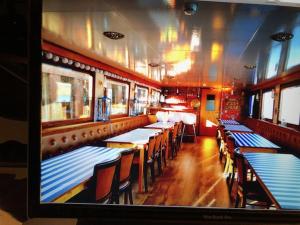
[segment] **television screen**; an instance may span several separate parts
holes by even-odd
[[[110,221],[117,220],[121,223],[132,221],[164,221],[186,223],[214,220],[226,222],[235,221],[298,221],[300,205],[300,165],[299,152],[300,146],[299,119],[288,120],[293,104],[284,104],[284,99],[297,105],[299,91],[300,39],[300,8],[288,6],[204,1],[158,1],[78,0],[74,1],[44,0],[33,4],[31,16],[41,23],[32,24],[32,48],[30,66],[30,106],[33,110],[30,114],[29,211],[32,216],[89,217]],[[254,101],[260,101],[258,115],[249,115],[248,103],[250,98]],[[160,99],[173,99],[172,104],[180,103],[180,107],[176,107]],[[286,118],[286,126],[282,126],[278,118]],[[293,116],[300,115],[299,107],[295,107]],[[290,93],[291,99],[281,97],[286,93]],[[280,109],[285,105],[291,109]]]

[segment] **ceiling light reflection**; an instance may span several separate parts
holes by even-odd
[[[217,61],[220,57],[223,51],[223,45],[220,44],[216,42],[215,41],[212,45],[211,52],[211,61],[213,62]]]
[[[201,30],[199,31],[193,31],[191,38],[191,40],[190,47],[192,51],[199,51],[199,47],[201,43]]]

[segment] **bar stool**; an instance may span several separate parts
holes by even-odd
[[[196,115],[191,113],[188,114],[186,114],[182,115],[183,129],[181,136],[181,140],[180,143],[182,143],[183,136],[194,136],[194,143],[196,139],[195,123],[196,125]],[[185,130],[186,126],[192,126],[193,128],[193,135],[191,135],[185,134]]]

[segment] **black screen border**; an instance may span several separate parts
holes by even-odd
[[[171,224],[197,224],[213,221],[217,223],[226,224],[252,222],[287,223],[299,223],[300,219],[300,211],[293,210],[289,211],[283,210],[258,210],[223,208],[208,208],[157,206],[134,206],[112,205],[62,204],[48,204],[40,203],[40,154],[41,132],[41,109],[40,105],[41,99],[41,52],[42,4],[42,0],[29,0],[28,37],[29,42],[28,46],[29,56],[28,72],[30,84],[28,89],[29,99],[28,109],[29,113],[29,137],[28,160],[28,214],[29,218],[44,217],[69,218],[78,218],[93,219],[106,222],[111,224],[115,222],[119,224],[142,224],[160,224],[164,223]]]

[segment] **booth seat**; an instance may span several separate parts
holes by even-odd
[[[124,133],[130,130],[150,124],[150,118],[146,115],[140,115],[142,116],[120,118],[112,120],[108,122],[93,122],[81,124],[51,128],[43,129],[42,133],[41,142],[41,158],[42,160],[67,152],[84,145],[93,144],[101,144],[101,140]]]

